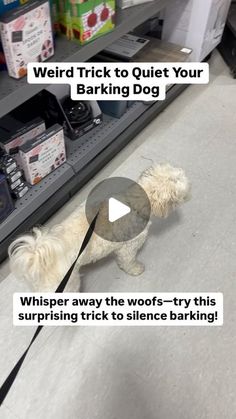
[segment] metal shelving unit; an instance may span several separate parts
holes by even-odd
[[[62,37],[57,37],[56,42],[55,54],[50,61],[57,62],[83,62],[95,55],[107,46],[126,33],[130,31],[157,13],[165,7],[170,0],[154,0],[156,1],[122,10],[118,9],[116,20],[117,20],[115,29],[106,35],[101,37],[86,45],[80,46],[75,42],[69,41]],[[28,85],[26,77],[18,80],[9,77],[7,73],[0,73],[0,117],[7,113],[34,95],[47,86],[48,85]]]
[[[44,222],[72,196],[134,137],[142,129],[185,89],[186,85],[175,85],[167,93],[166,100],[147,105],[140,102],[134,103],[119,120],[105,115],[102,124],[86,134],[81,141],[77,142],[66,139],[67,149],[67,162],[36,185],[21,199],[17,201],[16,208],[5,221],[0,224],[0,262],[7,256],[7,249],[12,240],[18,235],[28,230],[34,225]],[[171,0],[158,0],[148,3],[118,12],[117,19],[117,25],[114,31],[83,47],[79,47],[76,43],[70,42],[62,38],[57,40],[56,53],[52,61],[82,62],[89,59],[119,37],[136,27],[160,11]],[[17,80],[11,79],[6,74],[0,73],[0,117],[19,105],[47,86],[45,85],[28,85],[26,79]]]
[[[156,102],[151,105],[146,105],[140,102],[134,103],[120,119],[109,117],[105,117],[102,124],[83,137],[83,142],[77,143],[66,138],[67,148],[67,162],[62,166],[42,180],[38,185],[33,186],[25,196],[17,202],[16,208],[4,222],[0,224],[0,261],[6,257],[8,247],[13,238],[37,224],[44,222],[72,196],[113,157],[156,116],[186,88],[186,85],[175,85],[167,92],[167,96],[165,101]]]

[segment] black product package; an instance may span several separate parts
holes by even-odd
[[[11,173],[17,168],[17,164],[15,160],[11,157],[7,155],[2,155],[4,156],[0,157],[0,171],[4,173],[5,175],[9,175]]]
[[[83,135],[98,125],[102,123],[102,113],[97,101],[74,101],[70,100],[69,91],[60,101],[56,95],[45,89],[25,102],[13,111],[12,115],[16,118],[22,121],[26,117],[32,119],[39,116],[45,121],[47,129],[48,128],[57,123],[61,125],[64,129],[65,135],[72,140],[76,140]],[[83,116],[81,111],[85,111]]]
[[[12,193],[12,194],[15,199],[19,199],[23,197],[29,190],[29,186],[24,182],[20,182],[20,184],[16,187]]]
[[[4,221],[11,213],[14,209],[13,201],[12,200],[9,190],[5,175],[1,174],[0,175],[0,223]]]

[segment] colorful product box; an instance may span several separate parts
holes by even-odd
[[[68,38],[78,40],[82,44],[87,43],[113,30],[115,25],[115,0],[103,0],[105,1],[97,0],[69,0],[67,1],[59,0],[59,26],[62,33],[66,34]]]
[[[34,139],[21,146],[19,151],[21,160],[21,165],[23,169],[26,180],[32,185],[36,184],[42,180],[46,176],[61,165],[66,161],[66,156],[64,134],[63,129],[58,123],[49,128],[42,134],[41,134]]]
[[[28,141],[34,138],[38,135],[45,131],[46,127],[45,128],[45,123],[43,119],[38,117],[33,120],[26,124],[25,124],[16,130],[10,131],[5,128],[0,128],[0,147],[7,153],[14,157],[19,166],[21,162],[19,158],[19,147],[26,143]]]
[[[1,38],[7,65],[9,75],[15,78],[20,78],[26,75],[27,71],[27,64],[30,62],[41,62],[46,60],[51,57],[54,53],[53,36],[52,31],[50,11],[50,6],[48,0],[34,0],[6,13],[0,17]]]
[[[58,31],[65,35],[69,40],[73,38],[72,29],[71,12],[70,1],[68,0],[56,0],[57,17],[58,23]]]
[[[28,0],[0,0],[0,16],[7,12],[8,11],[21,5],[25,4]],[[0,71],[5,70],[7,69],[6,64],[5,58],[2,47],[1,42],[1,37],[0,40]]]

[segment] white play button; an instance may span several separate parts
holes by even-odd
[[[86,202],[85,210],[88,223],[91,224],[97,214],[99,214],[95,227],[94,232],[103,239],[112,242],[123,242],[131,240],[140,234],[145,228],[150,218],[151,206],[148,197],[146,193],[139,184],[127,178],[119,177],[114,177],[101,181],[90,193]]]
[[[108,216],[109,222],[114,222],[117,220],[130,213],[131,211],[130,207],[124,204],[118,200],[114,198],[110,198],[109,200],[108,211]]]

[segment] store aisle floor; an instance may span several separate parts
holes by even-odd
[[[217,51],[211,58],[211,80],[208,86],[191,86],[136,138],[79,193],[48,222],[52,225],[61,221],[84,200],[92,187],[107,176],[119,175],[137,179],[139,173],[154,161],[169,161],[184,168],[192,182],[192,200],[165,221],[154,220],[147,243],[140,253],[140,258],[146,265],[146,272],[138,278],[129,277],[118,269],[112,258],[82,270],[82,291],[101,292],[176,292],[219,291],[224,293],[224,327],[77,327],[57,327],[44,329],[28,356],[0,412],[1,419],[55,419],[76,418],[91,419],[233,419],[236,415],[235,387],[236,383],[235,355],[236,351],[235,317],[236,269],[235,261],[236,243],[236,171],[235,167],[236,145],[236,84]],[[4,263],[0,268],[1,283],[0,288],[0,376],[2,381],[22,353],[33,333],[33,327],[13,328],[11,315],[12,309],[12,292],[27,289],[25,284],[19,283],[12,275],[8,276],[8,264]]]

